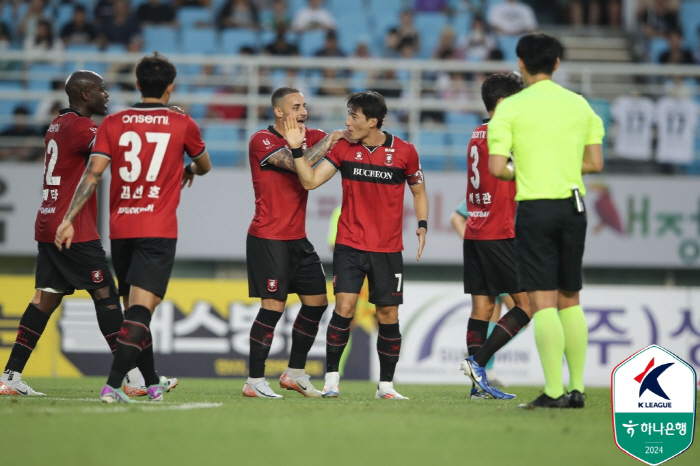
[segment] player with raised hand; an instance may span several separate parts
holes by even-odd
[[[339,138],[343,137],[342,130],[328,134],[320,130],[305,128],[307,113],[304,96],[296,88],[283,87],[272,93],[271,102],[275,117],[274,125],[255,133],[250,139],[249,153],[256,209],[246,240],[246,250],[249,290],[249,296],[261,298],[261,307],[250,331],[249,375],[243,389],[243,395],[247,397],[282,398],[271,389],[264,376],[266,360],[269,354],[275,328],[284,311],[288,293],[298,293],[302,305],[293,327],[289,366],[280,378],[280,387],[295,390],[307,397],[320,397],[321,393],[313,387],[305,370],[307,356],[314,342],[322,316],[327,306],[326,281],[321,262],[313,246],[306,237],[305,222],[308,193],[299,183],[291,151],[286,140],[285,119],[306,133],[300,144],[305,159],[312,165],[318,162]]]
[[[0,378],[0,395],[44,395],[30,388],[22,379],[22,373],[53,312],[58,308],[64,296],[73,294],[76,288],[87,290],[94,302],[98,324],[111,350],[115,351],[117,335],[122,325],[123,318],[116,289],[96,226],[96,199],[93,194],[86,199],[87,206],[75,219],[79,232],[75,235],[73,249],[58,251],[53,244],[55,230],[68,209],[70,198],[80,180],[94,142],[97,124],[90,118],[94,115],[106,115],[108,95],[103,79],[97,74],[90,71],[76,71],[67,78],[65,89],[70,104],[51,123],[45,137],[46,152],[43,186],[43,200],[35,221],[35,237],[38,249],[34,296],[21,318],[17,337],[4,372]]]
[[[349,338],[349,329],[365,277],[369,280],[370,302],[375,304],[379,329],[377,347],[380,363],[380,381],[374,397],[386,399],[409,399],[397,393],[393,386],[393,378],[401,347],[401,336],[398,320],[398,308],[403,302],[403,277],[402,240],[404,184],[408,183],[413,195],[414,207],[418,221],[417,235],[419,240],[417,260],[421,257],[427,231],[428,201],[418,155],[413,145],[381,130],[387,111],[385,100],[378,92],[367,91],[350,95],[348,99],[348,112],[346,138],[338,142],[315,169],[304,159],[302,147],[304,132],[291,117],[286,120],[287,137],[299,178],[305,189],[314,189],[328,181],[339,169],[342,177],[343,197],[333,261],[334,287],[336,307],[327,330],[327,368],[323,397],[339,397],[339,362]]]
[[[113,263],[126,311],[125,318],[117,339],[117,348],[109,377],[99,396],[106,402],[131,402],[121,389],[123,377],[134,365],[138,366],[145,380],[149,399],[159,401],[168,387],[167,379],[156,374],[149,324],[152,314],[165,295],[174,260],[177,237],[177,220],[176,211],[180,198],[180,190],[197,175],[204,175],[210,170],[211,164],[198,127],[189,116],[170,110],[165,106],[172,94],[176,72],[175,66],[157,53],[143,58],[136,67],[136,85],[142,96],[141,102],[128,109],[106,117],[98,130],[90,160],[63,221],[56,232],[55,242],[59,249],[69,249],[76,234],[73,222],[94,191],[107,166],[111,161],[110,212],[110,234]],[[187,153],[193,162],[182,168],[183,153]]]

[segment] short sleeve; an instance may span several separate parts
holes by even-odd
[[[457,207],[455,211],[456,213],[465,218],[468,218],[468,212],[466,199],[464,199]]]
[[[110,145],[109,130],[110,124],[112,120],[111,116],[107,116],[97,130],[92,149],[91,155],[97,155],[111,158],[112,156]]]
[[[602,144],[603,138],[605,134],[604,126],[601,118],[590,108],[590,113],[588,131],[586,140],[585,145],[593,145]]]
[[[421,168],[419,157],[415,148],[416,147],[409,143],[408,148],[409,148],[408,153],[406,168],[404,171],[407,181],[408,185],[416,185],[421,184],[424,180],[423,174]]]
[[[314,146],[324,138],[328,135],[325,131],[316,129],[318,130],[315,130],[309,135],[307,147],[310,148]]]
[[[205,150],[205,145],[202,139],[200,129],[191,117],[187,116],[184,142],[185,150],[189,157],[195,159],[202,155]]]
[[[265,137],[265,135],[260,133],[256,133],[251,138],[249,142],[249,155],[261,166],[267,165],[267,159],[272,155],[285,147],[286,146],[276,146],[270,143],[269,137]]]
[[[84,154],[84,158],[88,158],[93,148],[97,132],[97,125],[91,119],[85,118],[81,118],[76,121],[77,124],[75,130],[71,133],[74,151],[77,154]]]
[[[508,157],[511,152],[513,144],[512,119],[508,110],[507,101],[503,101],[497,107],[493,118],[489,121],[488,126],[487,134],[488,150],[490,155],[499,155]]]
[[[329,162],[337,170],[340,168],[342,160],[342,152],[340,149],[341,145],[340,143],[336,143],[325,156],[323,159]]]

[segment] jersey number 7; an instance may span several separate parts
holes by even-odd
[[[130,150],[126,151],[124,155],[125,160],[131,164],[131,168],[124,166],[119,168],[119,174],[125,182],[135,182],[139,177],[142,170],[142,164],[139,157],[142,147],[142,141],[140,135],[133,131],[127,131],[120,136],[119,145],[123,147],[130,146]],[[146,176],[146,181],[151,182],[156,180],[162,164],[169,140],[171,135],[168,133],[146,132],[145,135],[147,143],[155,143],[156,145]]]

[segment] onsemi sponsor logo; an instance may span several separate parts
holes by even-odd
[[[387,179],[391,180],[393,177],[393,172],[387,172],[378,170],[374,170],[359,168],[354,168],[353,175],[357,175],[372,178]]]
[[[149,204],[148,206],[144,207],[120,207],[118,210],[118,214],[139,214],[145,212],[153,212],[154,210],[154,204]]]
[[[123,115],[122,118],[123,123],[141,123],[154,124],[169,125],[168,116],[166,115],[153,115],[136,114],[132,115]]]

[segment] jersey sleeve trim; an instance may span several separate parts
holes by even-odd
[[[93,152],[89,155],[92,156],[98,156],[107,158],[111,160],[111,156],[108,154],[101,152]]]
[[[326,156],[324,156],[322,160],[324,160],[328,162],[334,167],[336,171],[339,169],[339,166],[332,160],[328,157]]]
[[[94,136],[88,146],[88,149],[92,149],[94,145],[96,140],[96,136]]]
[[[267,160],[273,155],[286,147],[282,146],[275,149],[263,157],[264,158],[260,161],[260,165],[261,167],[267,165]]]
[[[190,156],[190,159],[194,161],[195,160],[199,159],[206,151],[207,150],[205,146],[200,153],[194,156]]]

